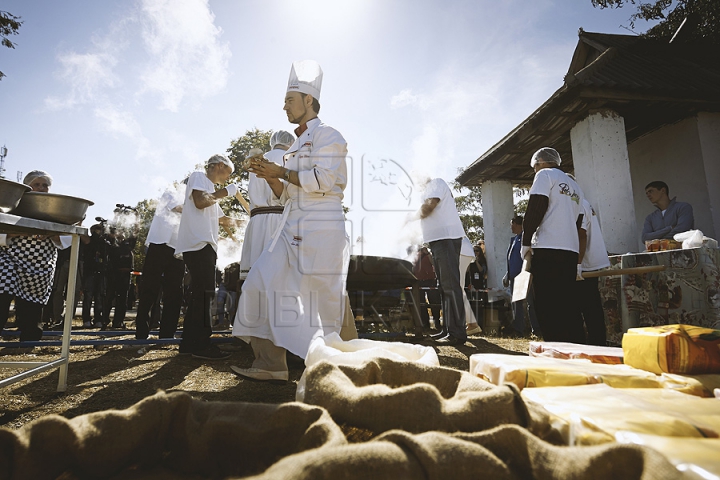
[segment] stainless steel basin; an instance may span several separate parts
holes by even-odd
[[[16,208],[23,194],[31,190],[29,186],[5,179],[0,178],[0,212],[6,213]]]
[[[72,225],[84,219],[88,207],[94,204],[94,202],[77,197],[68,196],[59,194],[38,192],[27,192],[22,197],[17,207],[9,213],[19,216],[58,223]]]

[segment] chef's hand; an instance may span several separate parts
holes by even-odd
[[[253,161],[248,169],[249,172],[255,173],[258,178],[282,178],[285,172],[285,168],[277,164],[272,162],[262,161]]]
[[[532,256],[532,248],[529,246],[523,246],[525,245],[521,246],[521,258],[524,259],[529,255]]]
[[[231,196],[235,196],[238,190],[238,188],[237,184],[233,183],[229,184],[225,187],[225,188],[229,197]]]
[[[576,281],[580,281],[584,280],[584,277],[582,275],[582,265],[580,264],[577,265]]]

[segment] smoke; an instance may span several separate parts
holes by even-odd
[[[243,225],[236,233],[237,241],[232,239],[220,238],[218,242],[217,258],[216,265],[222,272],[226,267],[232,263],[239,262],[241,258],[243,244],[243,240],[245,231],[245,227]]]

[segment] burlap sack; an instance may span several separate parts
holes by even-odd
[[[65,472],[65,478],[221,478],[229,476],[245,476],[261,472],[285,456],[326,445],[338,445],[346,443],[344,435],[325,410],[298,403],[275,405],[238,402],[206,402],[195,400],[185,393],[166,394],[161,392],[125,410],[113,410],[83,415],[70,420],[54,415],[41,418],[17,430],[0,429],[0,479],[27,479],[31,480],[54,479]]]
[[[681,478],[680,474],[661,454],[647,447],[613,444],[594,447],[557,447],[543,441],[518,426],[509,425],[473,434],[450,434],[439,432],[416,434],[395,430],[384,434],[366,443],[316,449],[282,459],[265,472],[251,479],[256,480],[292,479],[299,480],[357,480],[362,479],[385,480],[411,479],[444,480],[475,480],[479,478],[498,480],[511,479],[566,480],[571,479],[594,480],[668,480]]]
[[[447,432],[475,432],[506,424],[515,424],[530,428],[541,437],[548,429],[546,413],[528,409],[514,385],[496,386],[462,371],[407,362],[398,362],[378,357],[359,366],[337,366],[324,360],[306,369],[307,380],[305,402],[326,408],[338,424],[345,424],[379,433],[394,429],[417,433],[435,430]]]

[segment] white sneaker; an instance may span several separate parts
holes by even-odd
[[[476,325],[476,326],[470,329],[467,329],[466,332],[467,335],[474,335],[482,333],[482,330],[480,326],[478,325]]]
[[[245,369],[235,366],[231,366],[231,369],[238,375],[248,378],[265,381],[270,380],[283,381],[287,381],[289,377],[288,371],[269,371],[256,368],[253,367]]]

